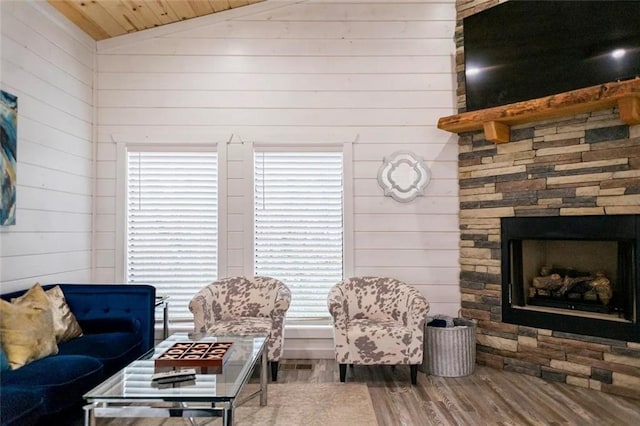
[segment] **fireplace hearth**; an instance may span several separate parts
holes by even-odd
[[[638,318],[640,279],[638,272],[640,268],[640,215],[619,215],[613,216],[534,217],[511,217],[501,219],[502,247],[502,318],[504,322],[591,336],[613,338],[632,341],[640,341],[640,325]]]

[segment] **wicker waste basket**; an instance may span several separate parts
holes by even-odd
[[[475,368],[476,352],[475,337],[476,321],[462,318],[453,318],[454,327],[439,327],[425,326],[425,344],[422,370],[427,374],[445,377],[459,377],[472,374]]]

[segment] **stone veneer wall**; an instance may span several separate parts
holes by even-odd
[[[512,128],[511,142],[498,145],[485,141],[483,132],[461,134],[459,140],[459,159],[462,316],[478,320],[477,341],[477,362],[482,364],[610,393],[640,398],[640,343],[613,340],[501,323],[500,217],[513,216],[548,216],[640,214],[640,126],[628,126],[619,121],[616,109],[611,109],[549,121],[532,123]],[[464,111],[464,79],[462,18],[497,4],[496,0],[459,1],[457,5],[458,13],[457,43],[458,107]]]

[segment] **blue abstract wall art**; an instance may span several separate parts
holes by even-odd
[[[4,91],[0,90],[0,140],[1,144],[0,155],[0,185],[1,189],[0,220],[0,226],[15,225],[16,195],[16,177],[17,155],[17,97]]]

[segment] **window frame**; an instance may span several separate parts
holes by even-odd
[[[255,246],[254,185],[255,181],[254,170],[254,156],[256,152],[341,152],[343,165],[342,170],[343,190],[342,194],[343,216],[343,279],[353,275],[354,247],[354,230],[353,225],[354,221],[353,196],[353,142],[325,143],[289,143],[253,142],[244,142],[245,150],[244,164],[250,165],[251,171],[250,176],[247,176],[246,183],[245,211],[250,212],[244,216],[244,274],[248,276],[255,276]],[[293,318],[287,318],[287,325],[328,325],[331,320],[319,321],[315,319]]]
[[[218,184],[218,208],[217,273],[218,277],[224,277],[227,273],[228,244],[227,233],[228,226],[227,189],[227,146],[231,141],[233,135],[210,137],[186,136],[165,138],[161,137],[112,135],[113,141],[116,145],[115,229],[114,270],[114,282],[128,283],[126,270],[127,260],[127,223],[128,203],[127,196],[128,174],[128,155],[129,151],[136,152],[217,152]],[[183,324],[176,331],[192,331],[192,321],[176,321],[169,318],[170,325],[177,324]],[[162,324],[156,322],[156,330],[161,330]]]

